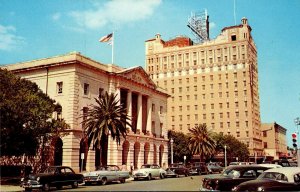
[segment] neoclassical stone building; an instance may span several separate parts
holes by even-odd
[[[132,161],[136,169],[145,163],[156,163],[162,166],[168,163],[168,147],[166,111],[167,111],[167,100],[168,94],[156,86],[143,69],[142,67],[134,67],[126,69],[110,64],[103,64],[86,57],[77,52],[73,52],[68,54],[8,65],[4,67],[21,77],[34,82],[48,95],[62,106],[62,110],[54,115],[58,118],[63,118],[70,126],[70,132],[67,136],[63,136],[51,144],[56,148],[50,155],[54,155],[54,161],[49,164],[61,164],[70,166],[76,170],[94,170],[96,166],[103,164],[127,165],[127,169]],[[117,94],[120,102],[126,105],[128,114],[131,118],[132,128],[128,128],[126,139],[122,138],[119,146],[111,137],[106,142],[106,148],[93,150],[91,145],[89,149],[84,139],[84,133],[82,123],[81,123],[87,111],[95,102],[94,98],[106,91]]]

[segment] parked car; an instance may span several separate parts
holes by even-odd
[[[257,165],[234,165],[228,167],[224,170],[222,174],[210,175],[203,178],[202,186],[200,188],[201,191],[217,190],[224,191],[230,191],[236,186],[243,182],[255,179],[264,171],[270,168]]]
[[[166,174],[166,171],[159,166],[160,165],[154,164],[143,164],[140,169],[136,170],[133,171],[133,176],[134,180],[143,179],[151,180],[153,178],[157,178],[157,177],[162,179],[165,178]]]
[[[25,192],[26,191],[34,189],[41,189],[44,191],[49,191],[51,187],[56,187],[56,188],[61,190],[62,186],[71,185],[73,189],[74,188],[77,188],[79,183],[83,183],[83,175],[81,174],[76,174],[73,170],[72,168],[65,166],[49,166],[44,172],[36,174],[28,174],[30,175],[21,179],[21,187],[25,188]]]
[[[208,172],[211,173],[221,173],[223,171],[223,167],[222,167],[218,164],[214,162],[210,163],[208,163],[207,166]]]
[[[278,164],[282,166],[283,167],[297,167],[297,162],[288,160],[286,159],[278,159],[276,160],[272,160],[273,165],[274,164]]]
[[[102,166],[100,167],[95,171],[88,172],[83,174],[84,176],[85,185],[88,185],[92,183],[100,183],[104,186],[107,182],[120,181],[121,183],[125,183],[125,180],[129,178],[129,171],[123,171],[116,165],[108,165],[106,166]]]
[[[233,189],[233,191],[300,191],[300,168],[298,167],[280,167],[282,168],[278,168],[270,169],[261,174],[257,179],[250,181],[249,181],[242,183]]]
[[[189,173],[189,169],[183,164],[177,163],[173,163],[175,164],[170,164],[168,168],[166,170],[166,177],[179,177],[181,175],[187,176],[191,173]]]
[[[166,169],[166,173],[165,177],[179,177],[179,176],[176,172],[175,174],[175,170],[169,167]]]
[[[230,162],[229,166],[230,165],[251,165],[256,163],[253,162]]]
[[[190,164],[188,168],[189,168],[189,171],[190,175],[195,175],[208,174],[208,172],[209,172],[207,167],[205,163],[206,162],[195,162],[191,164]]]

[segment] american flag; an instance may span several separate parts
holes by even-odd
[[[100,38],[99,41],[100,42],[110,42],[111,41],[113,37],[113,33],[111,33],[107,35]]]

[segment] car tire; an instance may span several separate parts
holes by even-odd
[[[78,182],[76,181],[74,181],[72,185],[72,188],[78,188]]]
[[[25,190],[23,191],[27,192],[31,192],[33,190],[30,188],[25,188]]]
[[[150,173],[147,178],[149,181],[153,178],[152,177]]]
[[[164,179],[165,177],[163,173],[160,174],[160,179]]]
[[[139,178],[134,178],[134,181],[137,181],[138,179]]]
[[[58,190],[62,189],[62,186],[61,185],[57,185],[56,187]]]
[[[50,191],[50,184],[48,183],[44,183],[46,184],[43,184],[42,190],[45,191]]]
[[[101,181],[102,185],[106,185],[107,183],[107,177],[106,179],[105,177],[101,179]]]
[[[125,183],[125,178],[121,178],[120,181],[120,183]]]

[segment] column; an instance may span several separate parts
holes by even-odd
[[[138,110],[137,125],[137,129],[141,130],[140,131],[141,134],[142,128],[142,94],[139,93],[138,96],[138,101],[137,106]]]
[[[94,171],[95,169],[95,150],[93,150],[90,148],[87,155],[86,164],[86,171]]]
[[[132,91],[130,90],[128,90],[127,95],[127,114],[129,117],[128,123],[132,124],[130,123],[132,123]],[[131,131],[131,129],[127,124],[127,129],[128,127]]]
[[[147,114],[147,122],[146,131],[147,133],[151,133],[152,119],[152,101],[150,97],[151,96],[148,96],[147,103],[147,111],[148,109]]]
[[[116,100],[118,100],[118,105],[122,104],[121,103],[121,89],[116,87],[115,93],[114,93],[116,96]]]
[[[154,150],[153,143],[150,143],[150,146],[148,159],[148,163],[154,163],[153,157],[154,158],[153,152]]]
[[[113,165],[117,165],[118,157],[119,153],[118,155],[118,151],[117,142],[116,141],[112,139],[111,135],[109,135],[108,141],[107,158],[107,164]]]

